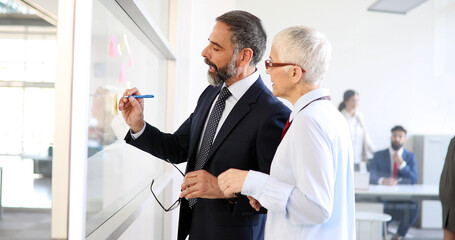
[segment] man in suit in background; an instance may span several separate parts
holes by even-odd
[[[396,126],[391,129],[391,146],[387,149],[375,153],[369,167],[370,173],[370,184],[379,184],[391,186],[398,184],[415,184],[418,179],[416,158],[415,154],[404,149],[403,146],[406,140],[406,135],[407,131],[401,126]],[[409,229],[416,221],[420,211],[416,202],[412,201],[386,201],[384,204],[384,212],[391,215],[393,220],[397,220],[401,221],[398,228],[397,232],[392,239],[403,239]]]
[[[265,212],[256,212],[250,205],[246,196],[232,196],[228,200],[219,188],[216,176],[230,168],[249,169],[268,173],[273,156],[281,139],[281,133],[290,112],[264,85],[255,66],[262,59],[266,45],[266,35],[260,19],[245,11],[232,11],[219,16],[210,36],[208,46],[201,52],[205,62],[209,65],[208,75],[210,84],[202,93],[194,111],[174,134],[163,133],[143,120],[143,100],[131,97],[120,99],[119,107],[125,120],[131,129],[125,138],[126,142],[158,157],[176,163],[187,162],[186,173],[182,186],[178,239],[184,240],[189,233],[190,239],[263,239],[265,218]],[[140,95],[138,89],[127,89],[123,95]]]

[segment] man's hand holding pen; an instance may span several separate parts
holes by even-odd
[[[143,112],[144,106],[144,99],[141,98],[127,97],[124,96],[136,95],[140,95],[139,89],[135,88],[131,88],[133,89],[128,89],[124,92],[123,97],[120,98],[119,103],[119,109],[122,113],[122,115],[126,122],[134,133],[139,132],[143,127],[145,125]]]

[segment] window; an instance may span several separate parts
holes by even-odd
[[[16,26],[0,26],[0,80],[0,100],[3,106],[0,122],[0,131],[3,135],[0,139],[0,167],[4,167],[4,186],[3,205],[10,207],[51,207],[51,202],[47,195],[42,201],[30,197],[22,198],[17,186],[25,184],[33,189],[33,184],[19,183],[15,180],[14,175],[25,173],[30,173],[30,178],[33,178],[33,164],[30,159],[45,157],[49,155],[48,148],[53,144],[54,128],[54,90],[56,57],[56,41],[55,28],[51,28]],[[29,176],[24,176],[24,181],[29,180]]]

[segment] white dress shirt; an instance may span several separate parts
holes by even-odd
[[[260,76],[257,70],[253,74],[243,79],[238,81],[230,86],[228,88],[232,95],[226,99],[225,106],[224,110],[221,117],[216,131],[213,139],[214,141],[221,127],[231,111],[240,99],[246,92],[255,82]],[[201,134],[203,137],[209,117],[217,100],[218,100],[219,94],[218,95],[213,102],[209,113],[204,125],[203,131]],[[134,133],[130,130],[131,136],[132,134],[133,139],[137,139],[145,130],[145,123],[143,127],[138,133]],[[202,141],[202,136],[199,140],[198,150],[200,148]],[[228,86],[224,82],[222,87]]]
[[[396,152],[399,156],[401,156],[403,155],[403,148],[402,146],[399,150],[395,150],[391,147],[389,147],[389,151],[391,163],[391,171],[393,174],[393,169],[394,161],[393,159]],[[404,160],[399,167],[398,165],[399,170],[402,170],[407,164]]]
[[[250,170],[242,188],[242,194],[251,196],[258,200],[268,211],[265,233],[265,239],[320,239],[355,240],[355,202],[352,164],[353,159],[352,146],[349,129],[346,120],[328,100],[315,101],[302,110],[303,106],[318,98],[330,95],[328,89],[316,89],[300,97],[294,106],[294,110],[290,116],[291,126],[279,145],[272,162],[270,175]]]
[[[392,178],[393,176],[394,160],[393,160],[395,153],[396,153],[401,156],[403,155],[403,147],[402,147],[398,150],[397,151],[395,150],[391,147],[389,147],[390,160],[391,164],[390,162],[391,169],[390,170]],[[407,164],[406,161],[404,161],[398,166],[398,170],[402,170]],[[378,184],[383,184],[383,182],[385,178],[383,177],[382,177],[378,179]],[[402,180],[398,179],[399,182]]]
[[[259,77],[257,69],[253,74],[235,83],[228,87],[228,89],[232,95],[226,99],[225,106],[224,110],[220,119],[213,141],[215,140],[218,133],[221,127],[231,111],[240,99],[245,93],[254,83]],[[217,100],[218,100],[219,94],[215,99],[212,104],[211,109],[205,122],[203,130],[200,136],[204,136],[209,117]],[[203,137],[201,137],[199,141],[198,149],[200,149],[202,142]],[[222,87],[228,86],[224,82]]]

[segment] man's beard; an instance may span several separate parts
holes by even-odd
[[[403,145],[403,144],[391,142],[391,145],[392,149],[396,151],[400,149]]]
[[[232,77],[236,74],[236,63],[237,55],[239,54],[234,54],[230,61],[227,65],[223,67],[218,69],[217,67],[206,58],[204,60],[205,63],[215,69],[215,73],[208,72],[207,74],[210,85],[215,86],[217,86],[223,83]]]

